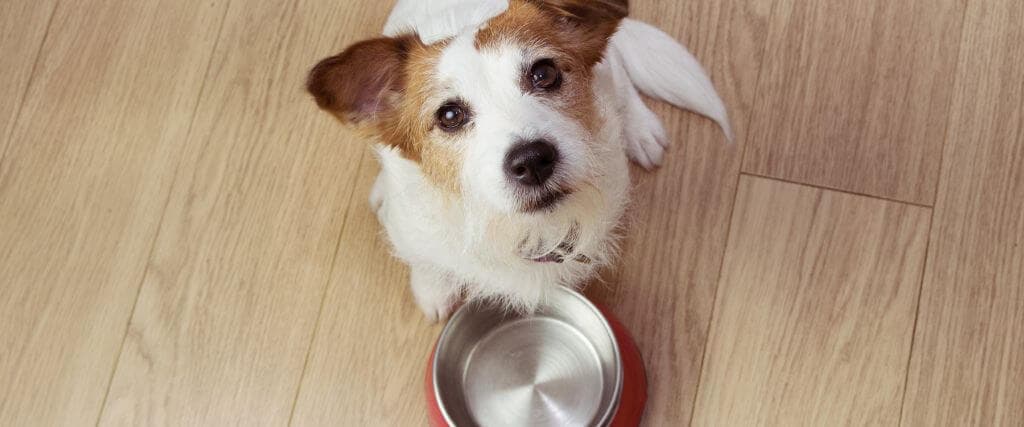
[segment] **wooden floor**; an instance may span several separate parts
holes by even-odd
[[[427,324],[410,300],[407,268],[391,259],[366,201],[377,166],[361,142],[318,110],[301,88],[306,71],[316,60],[379,31],[393,2],[361,0],[11,0],[0,3],[0,422],[2,426],[99,425],[424,425],[422,382],[426,358],[440,326]],[[610,305],[637,337],[651,380],[646,425],[793,425],[1024,426],[1024,61],[1024,3],[1019,0],[687,0],[633,0],[633,14],[676,35],[705,63],[731,111],[740,144],[727,145],[709,121],[658,105],[675,142],[664,168],[654,173],[638,172],[624,259],[590,294]]]

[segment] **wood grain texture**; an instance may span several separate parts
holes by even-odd
[[[1024,232],[1024,77],[1024,3],[1014,0],[971,1],[967,12],[957,81],[932,236],[903,419],[907,426],[1024,426]]]
[[[95,423],[171,185],[171,180],[198,97],[225,3],[152,0],[85,0],[62,3],[57,10],[17,123],[13,127],[10,146],[0,168],[0,349],[0,425],[70,425]]]
[[[56,5],[56,0],[44,0],[42,1],[8,1],[0,2],[0,64],[0,93],[3,97],[0,101],[0,164],[2,162],[9,144],[9,135],[23,101],[23,97],[30,82],[44,38]]]
[[[931,214],[928,209],[745,176],[741,181],[697,403],[694,425],[892,425],[897,424]]]
[[[725,247],[743,144],[729,145],[710,121],[657,103],[655,109],[663,119],[673,143],[663,167],[654,173],[636,171],[628,234],[618,272],[606,276],[606,282],[591,286],[587,294],[608,304],[632,332],[643,355],[649,375],[649,400],[645,417],[646,425],[682,425],[690,419],[720,266]],[[738,141],[744,141],[753,102],[772,0],[736,1],[703,0],[683,2],[631,1],[633,16],[666,30],[686,45],[706,67],[729,109]]]
[[[235,1],[229,8],[191,133],[109,395],[101,425],[287,425],[334,258],[338,236],[363,152],[339,136],[339,127],[318,110],[302,86],[310,65],[336,46],[336,34],[327,28],[359,29],[367,15],[355,13],[351,5],[333,0],[282,0],[249,4]]]
[[[378,168],[364,143],[320,111],[301,88],[309,66],[354,41],[377,35],[394,1],[282,0],[247,2],[233,0],[0,1],[0,257],[0,425],[284,425],[424,425],[424,365],[441,326],[427,324],[411,300],[406,267],[393,259],[366,201]],[[633,0],[633,15],[668,31],[687,45],[706,66],[730,110],[740,144],[730,147],[710,121],[657,104],[675,144],[657,173],[634,171],[635,189],[622,261],[587,293],[610,306],[632,331],[643,351],[651,385],[644,425],[896,425],[1024,425],[1024,213],[1024,7],[1019,0],[798,1],[794,0]],[[934,224],[928,233],[929,209],[823,189],[827,187],[934,207]]]
[[[414,303],[408,284],[408,268],[390,256],[390,248],[382,235],[378,221],[366,202],[378,169],[375,159],[367,152],[360,169],[360,176],[345,225],[336,259],[336,266],[324,301],[322,316],[296,405],[293,424],[301,426],[333,426],[343,419],[347,425],[370,426],[404,426],[427,425],[424,380],[429,355],[441,326],[428,324]]]
[[[940,159],[955,71],[963,2],[959,0],[854,1],[836,0],[814,1],[780,0],[772,17],[765,63],[744,166],[744,172],[931,206],[938,180]]]
[[[428,356],[441,326],[428,324],[413,302],[409,288],[407,267],[393,258],[380,226],[368,203],[370,189],[380,169],[366,142],[359,139],[324,113],[316,119],[344,137],[342,142],[351,152],[363,154],[361,160],[353,170],[358,170],[358,178],[354,185],[347,188],[352,195],[335,257],[335,266],[324,299],[320,320],[295,405],[292,424],[306,426],[334,426],[342,419],[349,425],[372,426],[426,425],[426,411],[423,381]],[[349,10],[353,20],[362,25],[322,32],[335,43],[322,47],[318,54],[325,57],[340,51],[354,41],[378,36],[393,2],[383,2]]]

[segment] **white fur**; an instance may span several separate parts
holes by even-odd
[[[388,31],[429,29],[432,38],[451,38],[436,68],[439,90],[424,108],[431,111],[451,97],[464,100],[473,109],[473,122],[464,135],[450,139],[451,150],[461,155],[461,194],[457,198],[433,185],[418,164],[403,157],[394,149],[377,145],[376,152],[382,167],[370,200],[394,248],[394,254],[411,266],[413,294],[424,313],[434,321],[447,316],[457,298],[494,298],[517,310],[533,310],[556,285],[578,287],[615,258],[616,230],[626,207],[629,183],[627,155],[648,169],[661,163],[668,140],[659,119],[646,107],[637,89],[716,119],[729,132],[723,106],[694,59],[666,35],[654,37],[643,24],[627,22],[613,40],[605,61],[595,66],[593,91],[601,128],[594,135],[544,100],[523,94],[519,86],[522,64],[542,58],[544,53],[509,44],[479,51],[473,44],[476,27],[491,16],[494,2],[489,0],[479,15],[469,20],[431,17],[426,24],[415,18],[415,11],[424,9],[420,0],[400,0],[390,21]],[[563,156],[552,182],[574,188],[573,194],[550,211],[539,213],[519,213],[515,194],[503,173],[503,159],[513,143],[542,137],[553,142]],[[565,263],[540,263],[533,260],[555,249],[574,228],[580,237]],[[642,59],[630,52],[650,49],[684,58]],[[430,4],[433,11],[471,3],[463,0],[446,0]],[[585,255],[590,262],[579,261],[575,255]]]
[[[716,91],[711,81],[696,58],[679,43],[666,33],[648,24],[632,19],[625,19],[610,43],[608,55],[619,59],[627,71],[632,82],[639,90],[648,95],[684,109],[696,112],[715,121],[721,128],[730,142],[734,136],[725,106]]]
[[[384,29],[384,36],[394,36],[409,32],[416,32],[424,43],[432,44],[465,32],[470,31],[484,22],[504,12],[509,6],[508,0],[399,0],[390,15]]]

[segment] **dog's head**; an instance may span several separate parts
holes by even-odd
[[[595,159],[603,149],[595,135],[600,126],[593,94],[593,67],[600,61],[609,40],[628,11],[627,0],[512,0],[507,11],[489,21],[477,31],[427,46],[414,35],[367,40],[353,45],[339,55],[322,60],[310,73],[308,88],[320,107],[343,121],[366,130],[380,142],[400,150],[403,156],[420,164],[425,175],[437,187],[456,196],[479,199],[506,213],[534,213],[555,209],[560,201],[588,184],[601,170]]]

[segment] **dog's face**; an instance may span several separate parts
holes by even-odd
[[[495,209],[509,213],[534,213],[557,209],[558,203],[582,188],[603,171],[596,159],[605,148],[595,135],[600,126],[593,97],[593,66],[601,60],[607,41],[627,12],[627,0],[512,0],[508,11],[490,21],[476,33],[466,34],[426,47],[414,36],[374,39],[355,44],[341,54],[324,60],[311,71],[308,87],[320,106],[343,121],[364,128],[382,143],[398,148],[405,157],[420,164],[427,178],[442,190],[459,197],[484,201]]]

